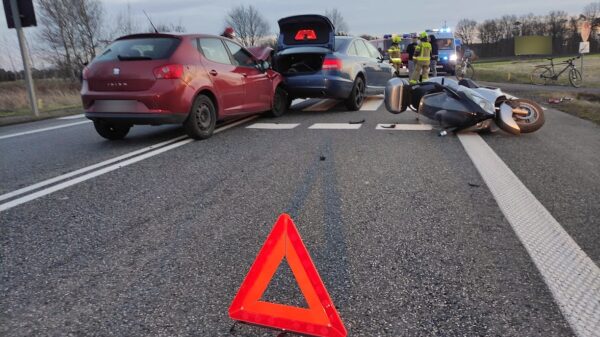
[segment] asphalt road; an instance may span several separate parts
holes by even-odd
[[[351,336],[568,336],[575,335],[542,276],[457,137],[437,137],[435,131],[375,130],[378,123],[418,124],[412,112],[392,116],[374,102],[374,111],[346,112],[341,104],[322,111],[303,111],[319,101],[296,104],[294,111],[278,119],[260,117],[224,130],[208,140],[178,145],[148,158],[123,165],[32,199],[0,212],[0,335],[11,336],[110,336],[277,336],[272,330],[233,323],[227,316],[228,307],[276,219],[285,211],[292,217]],[[518,137],[497,133],[481,136],[597,266],[600,262],[600,151],[600,129],[593,124],[549,108],[545,127],[538,132]],[[174,126],[134,127],[126,141],[108,142],[96,135],[90,122],[23,135],[15,134],[78,122],[86,119],[52,120],[0,128],[0,193],[7,193],[180,136],[183,132]],[[305,305],[291,273],[283,263],[263,298],[278,303]],[[316,123],[358,123],[359,129],[308,129]],[[246,128],[256,123],[300,124],[293,128],[280,130]],[[0,202],[4,203],[32,194],[33,190]],[[95,168],[65,181],[99,170]]]

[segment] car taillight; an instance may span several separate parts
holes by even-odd
[[[325,58],[323,62],[322,69],[325,70],[341,70],[342,68],[342,60],[337,58]]]
[[[158,67],[153,70],[156,79],[178,79],[182,77],[183,73],[183,65],[179,64],[169,64],[171,65],[166,65]]]
[[[83,80],[87,80],[88,78],[89,69],[87,66],[83,68],[82,73],[82,78]]]

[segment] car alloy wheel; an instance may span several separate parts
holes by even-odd
[[[355,89],[356,91],[355,96],[355,100],[356,106],[360,107],[362,105],[364,98],[364,92],[365,90],[364,83],[362,80],[358,80],[360,81],[357,81]]]

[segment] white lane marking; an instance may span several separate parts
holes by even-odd
[[[0,201],[8,199],[25,193],[69,178],[93,170],[140,154],[169,144],[187,138],[186,136],[181,136],[159,143],[128,153],[82,168],[56,177],[42,181],[32,185],[7,193],[0,196]]]
[[[62,120],[67,120],[83,118],[85,117],[85,114],[75,114],[77,115],[66,116],[57,118],[57,119]]]
[[[400,131],[428,131],[433,129],[432,125],[426,124],[377,124],[376,130]]]
[[[371,97],[367,97],[360,110],[361,111],[377,111],[384,101],[384,97],[382,96],[369,96]]]
[[[299,104],[307,101],[309,99],[305,98],[300,98],[292,100],[291,105],[292,107]]]
[[[309,129],[323,129],[338,130],[342,130],[346,129],[353,130],[360,129],[362,125],[363,124],[337,123],[317,123],[310,126]]]
[[[184,138],[176,142],[171,144],[126,160],[103,168],[75,178],[24,196],[5,203],[0,205],[0,212],[47,195],[74,185],[79,183],[132,164],[136,163],[143,160],[185,145],[194,141],[195,140],[184,136]],[[214,135],[236,126],[257,118],[259,116],[252,116],[224,126],[214,131]]]
[[[578,336],[599,336],[600,330],[600,269],[578,245],[557,221],[478,134],[458,134],[460,141],[496,200],[500,208],[537,267],[567,321]]]
[[[19,136],[31,134],[63,128],[82,124],[90,123],[93,121],[87,120],[86,121],[82,121],[66,124],[50,127],[43,128],[27,131],[0,136],[0,139],[5,139]]]
[[[286,124],[270,123],[255,123],[253,124],[248,126],[245,128],[254,129],[275,129],[273,130],[279,129],[284,130],[289,129],[293,129],[300,125],[301,124],[296,124],[290,123]]]
[[[308,111],[313,112],[311,111],[317,112],[326,111],[336,106],[340,101],[333,99],[325,99],[321,101],[308,107],[303,109],[302,111]]]

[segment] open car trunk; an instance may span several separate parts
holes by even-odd
[[[277,56],[275,64],[275,70],[284,75],[307,74],[314,73],[320,71],[322,67],[324,58],[328,54],[324,52],[308,52],[306,53],[282,53]]]
[[[335,39],[335,29],[332,23],[327,17],[320,15],[298,15],[280,19],[278,23],[280,30],[278,41],[278,51],[301,46],[321,47],[333,51]]]

